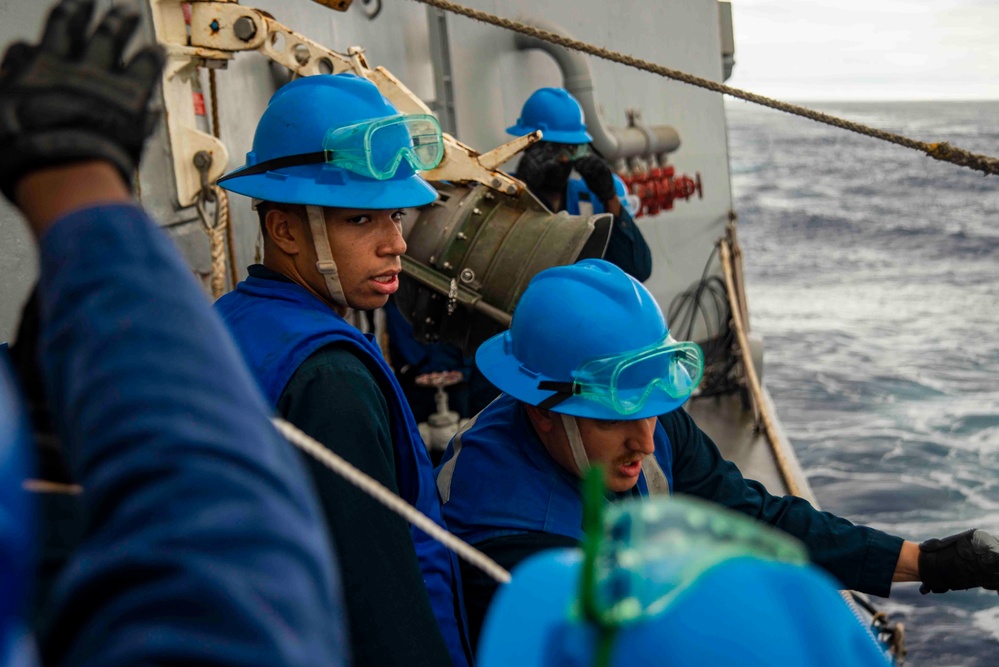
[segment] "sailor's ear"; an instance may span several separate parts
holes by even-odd
[[[264,221],[267,238],[272,241],[280,250],[289,255],[295,255],[303,252],[306,247],[305,243],[308,241],[304,223],[297,210],[293,207],[271,206],[267,211]]]
[[[554,427],[553,413],[549,410],[527,404],[525,404],[526,411],[530,420],[539,434],[550,434]]]

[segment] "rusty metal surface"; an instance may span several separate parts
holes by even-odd
[[[526,190],[508,196],[481,185],[470,186],[436,182],[441,199],[424,209],[407,235],[407,255],[426,269],[438,272],[437,280],[429,275],[416,282],[405,275],[395,300],[401,311],[413,323],[415,335],[427,341],[444,340],[472,352],[482,340],[506,327],[485,314],[481,308],[455,308],[453,301],[468,307],[470,297],[459,294],[459,287],[481,297],[485,303],[503,313],[510,314],[531,278],[543,269],[576,261],[582,258],[602,255],[610,232],[610,215],[572,216],[564,212],[553,214]]]
[[[351,47],[346,54],[339,53],[292,30],[263,12],[231,2],[195,2],[191,4],[190,36],[176,29],[178,6],[175,0],[159,0],[163,25],[171,29],[157,29],[158,38],[177,59],[186,58],[192,63],[213,59],[232,59],[232,54],[241,51],[257,51],[301,76],[329,73],[352,72],[371,81],[401,113],[431,113],[430,108],[386,68],[369,66],[362,48]],[[516,139],[486,153],[480,162],[480,153],[445,133],[445,157],[437,168],[426,173],[428,180],[476,182],[507,194],[515,194],[524,188],[521,182],[496,168],[541,137],[539,133]]]

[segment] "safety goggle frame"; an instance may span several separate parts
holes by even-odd
[[[378,180],[385,180],[393,177],[404,158],[415,171],[427,171],[438,167],[444,155],[444,144],[442,130],[436,118],[428,114],[399,114],[329,130],[323,138],[322,146],[326,163]]]
[[[704,358],[702,350],[696,343],[675,341],[668,332],[660,341],[641,349],[588,361],[571,374],[575,393],[589,399],[603,403],[625,418],[640,411],[656,390],[660,390],[672,399],[684,399],[690,395],[701,380],[704,370]]]

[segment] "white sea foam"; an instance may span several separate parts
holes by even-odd
[[[999,641],[999,607],[976,611],[972,616],[972,621],[975,628]]]
[[[999,258],[999,191],[992,179],[892,146],[823,126],[733,106],[729,119],[735,211],[739,214],[752,328],[765,338],[766,380],[781,419],[823,506],[844,508],[888,532],[912,538],[940,537],[978,526],[999,535],[999,390],[999,280],[995,279]],[[999,611],[978,611],[982,599],[975,595],[921,596],[902,586],[903,613],[918,626],[908,637],[910,665],[994,666],[999,646]],[[827,109],[912,136],[928,136],[989,155],[999,155],[999,102],[982,103],[834,104]],[[958,659],[948,646],[961,648]]]

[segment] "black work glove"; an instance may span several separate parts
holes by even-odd
[[[571,162],[561,162],[556,159],[556,155],[550,150],[551,144],[544,142],[539,142],[526,149],[518,165],[516,174],[518,178],[524,182],[532,192],[550,194],[563,192],[570,177],[573,166]]]
[[[930,539],[920,544],[919,570],[922,583],[919,591],[924,594],[929,592],[942,593],[951,590],[963,590],[980,587],[992,590],[999,590],[999,540],[985,531],[973,529],[941,539]]]
[[[610,167],[600,156],[589,154],[573,162],[573,166],[583,179],[586,185],[600,201],[606,203],[617,197],[612,171]]]
[[[107,12],[91,35],[86,34],[94,6],[93,0],[62,0],[50,13],[39,45],[17,42],[9,47],[0,66],[0,191],[13,202],[15,184],[33,170],[93,159],[108,160],[121,171],[126,183],[130,184],[145,141],[157,120],[147,107],[165,60],[159,46],[145,46],[125,65],[121,54],[139,22],[138,13],[118,5]]]

